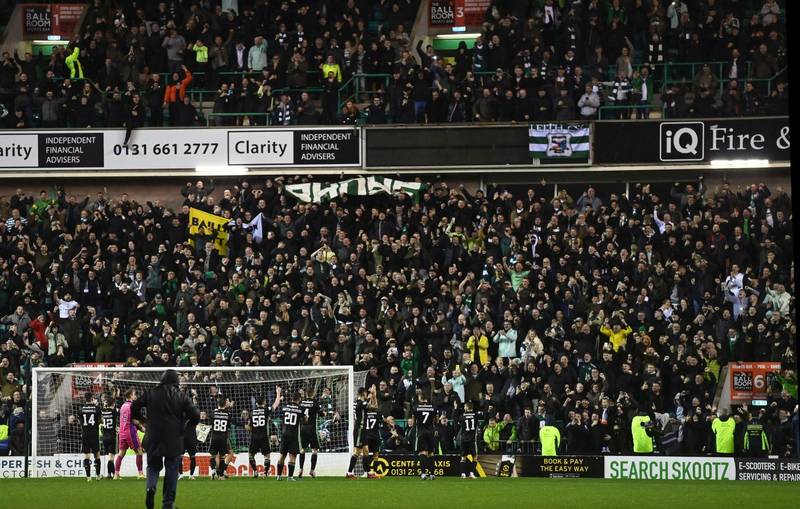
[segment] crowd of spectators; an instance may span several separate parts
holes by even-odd
[[[788,110],[786,27],[783,3],[777,0],[705,0],[697,2],[652,0],[582,0],[518,2],[494,0],[486,12],[479,37],[470,46],[462,42],[454,55],[437,54],[432,46],[414,45],[409,35],[419,2],[412,0],[312,0],[257,3],[238,1],[238,10],[208,9],[188,0],[146,4],[123,3],[118,7],[96,0],[88,15],[84,34],[46,61],[6,53],[0,64],[0,93],[6,112],[3,122],[7,127],[66,126],[77,127],[163,125],[196,125],[204,117],[222,125],[367,123],[405,123],[518,122],[598,118],[600,109],[609,105],[612,118],[647,118],[655,108],[672,117],[748,116],[786,114]],[[342,91],[343,84],[359,73],[374,77],[355,77],[363,94],[352,95],[353,86]],[[681,63],[720,62],[706,67]]]
[[[2,420],[20,416],[26,357],[33,365],[64,366],[77,362],[109,362],[127,366],[249,366],[352,365],[367,372],[367,386],[378,385],[382,412],[402,420],[418,391],[424,391],[449,421],[460,402],[471,401],[484,417],[490,451],[511,440],[522,445],[535,437],[534,418],[561,425],[569,453],[630,451],[630,417],[646,411],[658,425],[661,452],[699,454],[711,451],[709,423],[722,367],[732,360],[782,362],[760,418],[769,431],[772,453],[782,456],[792,451],[791,419],[797,402],[794,281],[791,198],[780,186],[770,190],[763,182],[737,189],[727,185],[707,190],[702,179],[657,193],[648,185],[633,185],[629,195],[616,192],[601,196],[591,186],[578,196],[538,184],[517,192],[501,187],[473,191],[432,182],[417,199],[404,194],[367,197],[344,195],[326,204],[300,203],[283,188],[301,177],[279,178],[215,188],[214,182],[189,182],[181,189],[184,204],[176,208],[109,195],[74,196],[60,188],[0,197],[0,289]],[[231,219],[227,253],[218,253],[208,232],[186,233],[190,206]],[[246,225],[261,213],[264,238],[259,243]]]

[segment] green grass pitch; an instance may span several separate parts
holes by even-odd
[[[651,509],[660,508],[693,507],[780,509],[796,508],[800,495],[800,483],[709,481],[629,481],[581,479],[486,478],[482,479],[438,478],[433,481],[405,478],[364,479],[352,480],[328,478],[305,479],[292,483],[271,479],[183,480],[178,483],[177,507],[181,509],[201,508],[205,509],[306,508],[335,509],[339,508],[410,509],[433,507],[452,508],[512,509],[530,507],[551,509],[588,507],[594,509],[634,507]],[[0,480],[0,497],[12,507],[35,509],[123,509],[144,507],[144,481],[129,479],[118,481],[105,480],[88,482],[82,478]],[[156,508],[160,508],[160,492],[156,500]]]

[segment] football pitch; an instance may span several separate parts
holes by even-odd
[[[592,479],[485,478],[481,479],[439,478],[433,481],[405,478],[366,479],[350,480],[335,478],[302,479],[296,482],[277,481],[273,479],[238,479],[220,481],[201,479],[179,481],[176,507],[183,509],[199,508],[246,509],[275,507],[332,509],[343,508],[411,509],[432,507],[451,508],[515,509],[521,507],[534,507],[546,509],[588,507],[595,509],[630,507],[663,508],[688,507],[726,507],[772,509],[795,508],[800,497],[800,483],[712,481],[627,481]],[[0,495],[9,505],[34,509],[123,509],[144,507],[144,481],[129,479],[118,481],[105,480],[88,482],[82,478],[0,480]],[[156,509],[160,508],[160,492],[156,499]]]

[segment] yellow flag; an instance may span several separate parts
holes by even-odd
[[[229,236],[225,226],[231,220],[190,207],[189,220],[189,229],[190,243],[194,245],[193,239],[190,237],[199,233],[201,227],[206,235],[213,235],[215,247],[220,255],[226,256],[228,252],[228,240]]]

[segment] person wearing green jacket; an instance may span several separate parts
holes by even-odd
[[[72,51],[65,59],[65,64],[69,70],[71,79],[83,79],[84,77],[82,66],[79,60],[80,53],[80,49],[77,45],[73,47]]]
[[[500,425],[494,417],[491,417],[483,433],[483,438],[485,445],[485,450],[488,452],[497,452],[500,448],[500,430],[502,429]]]
[[[642,413],[633,417],[631,424],[631,430],[633,442],[633,452],[636,454],[652,454],[654,450],[653,444],[652,423],[650,416]]]
[[[114,362],[114,350],[116,346],[117,339],[116,336],[112,330],[110,324],[106,322],[102,326],[102,330],[93,336],[92,342],[96,350],[95,362]]]
[[[322,74],[323,77],[328,77],[329,73],[333,73],[337,83],[341,83],[342,79],[342,73],[341,68],[337,62],[332,54],[329,54],[325,62],[321,64]]]
[[[711,429],[715,437],[715,450],[718,455],[732,455],[735,450],[735,433],[736,423],[730,415],[729,409],[720,409],[719,416],[712,421]]]
[[[539,432],[539,438],[541,445],[541,456],[557,456],[561,441],[561,435],[559,430],[557,427],[553,426],[545,421],[541,421],[541,424]]]

